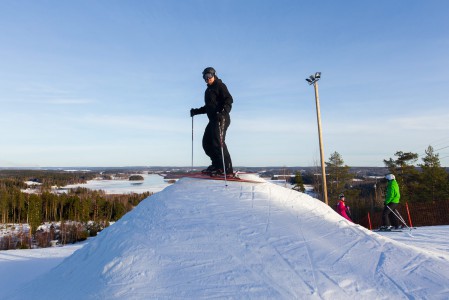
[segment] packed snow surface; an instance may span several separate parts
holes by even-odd
[[[405,233],[387,233],[403,235],[404,242],[393,240],[348,222],[323,203],[309,196],[269,183],[251,183],[229,182],[227,187],[220,181],[184,178],[140,203],[136,208],[66,259],[58,266],[10,294],[6,299],[199,299],[203,298],[290,299],[449,299],[449,254],[446,246],[436,249],[406,245],[406,240],[415,238]]]

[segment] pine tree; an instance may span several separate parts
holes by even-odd
[[[338,199],[338,195],[345,190],[347,186],[352,182],[353,176],[349,171],[349,166],[345,165],[343,159],[339,153],[335,151],[330,157],[328,162],[325,162],[326,166],[328,192],[329,199]]]
[[[9,210],[8,203],[8,194],[6,188],[0,190],[0,207],[1,219],[1,223],[7,223],[8,221],[8,214]]]
[[[28,204],[29,222],[31,229],[32,234],[35,234],[37,229],[41,224],[42,220],[42,198],[35,194],[30,194]]]
[[[449,198],[449,178],[448,174],[445,169],[441,167],[439,158],[439,154],[435,153],[433,147],[429,146],[425,151],[426,155],[423,159],[423,164],[418,164],[422,169],[420,177],[420,188],[418,193],[421,201],[432,201],[445,200]]]
[[[304,193],[305,191],[305,189],[302,177],[301,172],[297,171],[295,175],[295,184],[293,188],[293,189]]]

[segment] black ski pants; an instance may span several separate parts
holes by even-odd
[[[223,150],[226,173],[229,174],[233,173],[232,163],[230,155],[225,142],[226,132],[230,124],[230,118],[229,114],[223,114],[221,118],[218,117],[213,119],[210,119],[208,124],[205,129],[202,142],[203,148],[205,152],[210,158],[212,162],[212,166],[217,169],[223,169],[223,161],[221,149],[221,146],[223,146]],[[222,130],[222,141],[221,145],[220,130]]]
[[[389,203],[387,208],[387,205],[384,206],[383,214],[382,215],[382,222],[384,226],[389,226],[391,225],[395,227],[399,226],[399,221],[393,212],[395,212],[395,211],[399,204],[397,203]]]

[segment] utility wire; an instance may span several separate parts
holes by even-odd
[[[441,146],[443,144],[444,146],[448,144],[446,143],[449,143],[449,137],[445,137],[445,138],[438,139],[429,143],[428,145],[430,145],[434,148],[438,147],[436,146]],[[438,149],[434,150],[435,151],[442,150],[440,149],[448,148],[449,146]],[[420,148],[419,150],[415,150],[414,152],[421,152]],[[420,154],[419,157],[423,156],[426,154],[424,153],[425,154]],[[427,150],[427,147],[426,148]]]
[[[449,148],[449,146],[445,146],[437,149],[434,149],[434,152],[445,149]],[[423,153],[418,155],[419,159],[420,158],[424,156],[427,155],[425,152]],[[445,158],[443,157],[439,159]],[[435,146],[430,145],[433,147]]]

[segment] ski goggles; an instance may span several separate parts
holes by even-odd
[[[213,76],[214,78],[214,75],[210,73],[206,73],[203,75],[203,79],[206,80],[208,80],[212,78]]]

